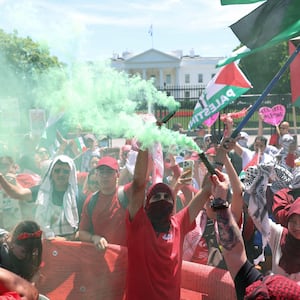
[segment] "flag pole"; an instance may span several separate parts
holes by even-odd
[[[152,48],[153,50],[153,24],[151,24],[149,29],[148,32],[149,33],[151,37]]]
[[[261,95],[256,101],[250,109],[246,116],[244,118],[238,125],[231,135],[232,138],[236,138],[240,132],[244,127],[248,121],[261,104],[262,102],[272,89],[274,86],[279,80],[283,74],[292,62],[296,57],[300,51],[300,43],[298,46],[282,67],[270,82],[265,89]]]

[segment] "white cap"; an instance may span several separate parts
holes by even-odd
[[[240,137],[247,140],[248,141],[249,140],[249,136],[246,132],[242,131],[240,133]]]
[[[241,131],[243,132],[240,132],[240,137],[237,142],[238,142],[239,145],[245,148],[249,147],[247,145],[249,139],[249,135],[245,132]]]
[[[212,136],[212,134],[205,134],[203,138],[204,142],[205,142],[207,138],[211,138]]]

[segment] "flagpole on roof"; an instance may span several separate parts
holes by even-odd
[[[261,95],[256,101],[250,109],[247,114],[244,118],[238,125],[231,135],[232,138],[236,138],[240,132],[244,127],[248,121],[261,104],[262,102],[266,97],[272,89],[274,86],[279,80],[283,74],[292,62],[296,57],[300,51],[300,43],[298,46],[282,67],[269,83]]]
[[[152,50],[153,48],[153,24],[151,24],[149,28],[148,33],[151,37],[151,38]]]

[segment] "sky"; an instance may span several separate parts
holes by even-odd
[[[9,33],[16,29],[20,37],[30,36],[34,41],[48,45],[51,54],[56,56],[62,61],[67,62],[75,60],[104,60],[112,57],[114,53],[121,56],[123,52],[127,51],[138,54],[153,48],[165,52],[170,52],[176,50],[182,50],[187,56],[192,48],[196,54],[205,57],[221,57],[228,56],[239,44],[238,40],[230,29],[229,26],[257,7],[259,4],[221,6],[220,0],[130,0],[126,1],[116,0],[25,0],[0,0],[0,28]],[[153,35],[149,34],[151,23]]]

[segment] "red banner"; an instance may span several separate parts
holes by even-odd
[[[127,248],[116,245],[109,245],[105,252],[101,252],[97,251],[93,244],[87,243],[53,240],[51,241],[45,240],[43,246],[43,262],[40,273],[40,279],[37,285],[40,293],[54,300],[118,300],[123,300],[126,281],[127,259]],[[229,273],[227,271],[209,266],[183,261],[182,271],[181,300],[197,300],[206,299],[223,300],[225,294],[228,299],[235,299],[235,292],[234,285]]]
[[[297,55],[297,56],[291,64],[290,67],[290,79],[292,98],[292,103],[295,103],[296,106],[300,106],[300,54]],[[294,52],[296,48],[295,44],[291,41],[289,41],[289,49],[290,55]],[[298,40],[299,44],[300,40]]]

